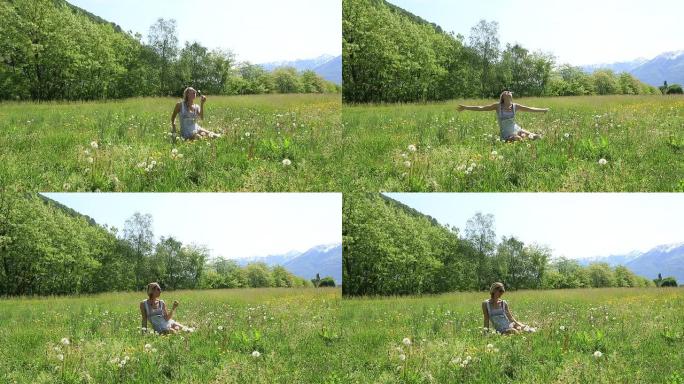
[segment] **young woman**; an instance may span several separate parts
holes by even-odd
[[[168,312],[164,301],[159,299],[161,292],[161,288],[158,283],[154,282],[147,285],[147,289],[148,299],[140,302],[140,310],[142,318],[142,332],[144,333],[147,328],[147,322],[150,322],[155,332],[164,334],[175,333],[180,330],[190,329],[172,319],[179,304],[178,301],[174,301],[172,309]]]
[[[202,128],[196,123],[197,118],[203,119],[204,115],[204,107],[207,97],[203,95],[201,97],[201,105],[192,104],[198,93],[191,87],[187,87],[183,93],[183,100],[178,102],[175,107],[171,117],[172,128],[171,132],[173,142],[175,142],[176,134],[176,129],[175,118],[179,113],[181,126],[180,133],[184,139],[195,139],[203,135],[211,137],[220,137],[220,134],[215,133]]]
[[[515,117],[516,111],[537,112],[547,112],[549,108],[535,108],[517,104],[512,102],[512,91],[502,91],[499,102],[490,105],[482,106],[472,106],[458,105],[458,111],[468,110],[475,111],[496,111],[498,123],[500,128],[500,135],[502,140],[509,141],[516,141],[524,138],[535,139],[540,138],[540,135],[522,129],[515,121]]]
[[[490,288],[490,299],[483,301],[482,305],[482,309],[484,317],[484,328],[489,328],[490,321],[497,332],[504,334],[516,334],[524,330],[534,332],[537,330],[521,323],[516,320],[511,313],[505,300],[499,300],[505,291],[503,283],[498,282],[494,282]]]

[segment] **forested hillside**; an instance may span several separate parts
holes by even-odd
[[[166,289],[312,286],[311,282],[293,274],[281,266],[268,266],[262,263],[254,263],[241,267],[233,260],[211,259],[210,251],[201,245],[185,244],[172,237],[161,237],[157,242],[152,235],[152,216],[136,213],[128,220],[121,231],[96,224],[92,219],[43,196],[8,193],[3,191],[0,195],[0,295],[73,294],[143,289],[150,281],[157,281]]]
[[[181,47],[177,37],[175,21],[159,19],[150,29],[145,42],[142,35],[123,32],[116,24],[104,20],[62,0],[17,0],[0,2],[0,34],[4,37],[0,43],[0,85],[4,90],[0,99],[23,100],[52,100],[56,99],[79,100],[117,98],[140,96],[179,95],[184,87],[193,86],[207,94],[298,93],[337,92],[339,87],[322,79],[312,71],[298,72],[292,68],[281,68],[270,74],[258,65],[237,62],[232,51],[219,49],[210,50],[196,42],[187,42]]]
[[[486,290],[493,281],[501,281],[510,289],[601,287],[619,286],[625,287],[654,285],[651,281],[637,276],[623,266],[612,268],[602,262],[583,267],[575,260],[553,259],[550,249],[534,244],[526,244],[513,236],[496,238],[493,215],[478,214],[469,220],[464,230],[442,226],[435,220],[383,195],[357,194],[345,197],[343,211],[343,293],[347,295],[392,295],[434,293],[462,290]]]
[[[444,32],[441,28],[383,0],[343,0],[343,97],[345,102],[405,102],[439,100],[474,97],[495,97],[505,88],[511,89],[519,96],[611,94],[632,94],[655,93],[656,89],[640,82],[628,74],[617,75],[610,71],[600,71],[591,75],[586,74],[579,68],[566,65],[557,67],[552,53],[531,52],[520,44],[500,46],[497,23],[482,20],[472,28],[467,40],[464,36]]]

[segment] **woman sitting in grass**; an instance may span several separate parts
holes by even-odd
[[[180,114],[181,129],[180,130],[181,137],[185,139],[195,139],[201,136],[216,137],[220,137],[220,134],[215,133],[202,128],[196,123],[197,118],[203,119],[204,107],[207,98],[203,94],[201,97],[201,106],[192,103],[198,92],[191,87],[187,87],[183,93],[183,100],[178,102],[175,107],[171,117],[172,129],[172,141],[175,142],[176,134],[176,128],[175,119],[178,114]]]
[[[155,332],[162,334],[175,333],[180,330],[192,331],[192,328],[186,327],[172,319],[175,311],[179,304],[178,301],[174,301],[172,309],[168,313],[164,301],[159,299],[161,292],[161,286],[156,282],[148,284],[147,289],[148,299],[140,302],[140,310],[142,317],[142,332],[144,333],[147,329],[147,322],[150,322]]]
[[[498,282],[494,282],[490,289],[490,300],[485,300],[482,304],[482,309],[484,317],[484,328],[489,329],[489,323],[491,322],[497,332],[504,334],[516,334],[521,331],[536,332],[536,329],[527,326],[517,321],[512,315],[505,300],[499,300],[505,291],[503,283]]]
[[[512,91],[503,91],[500,96],[500,102],[485,106],[472,106],[458,105],[458,111],[468,110],[475,111],[496,111],[498,123],[500,128],[500,135],[501,139],[508,142],[522,140],[523,138],[536,139],[542,136],[522,129],[515,121],[515,115],[516,111],[536,112],[547,112],[549,108],[537,108],[529,107],[518,104],[512,102]]]

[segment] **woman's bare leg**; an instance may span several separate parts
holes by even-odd
[[[220,137],[220,134],[209,131],[203,128],[197,128],[197,132],[200,134],[204,134],[210,137]]]

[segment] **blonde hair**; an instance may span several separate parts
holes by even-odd
[[[499,282],[496,282],[492,284],[490,288],[490,295],[493,295],[496,289],[500,288],[505,291],[505,289],[503,283]]]
[[[194,88],[190,87],[187,87],[183,92],[183,102],[187,107],[188,99],[188,94],[190,91],[194,91],[196,95],[197,93],[197,92]]]
[[[161,292],[161,289],[160,285],[156,282],[152,282],[147,285],[147,295],[151,297],[153,293],[155,288],[158,288]]]

